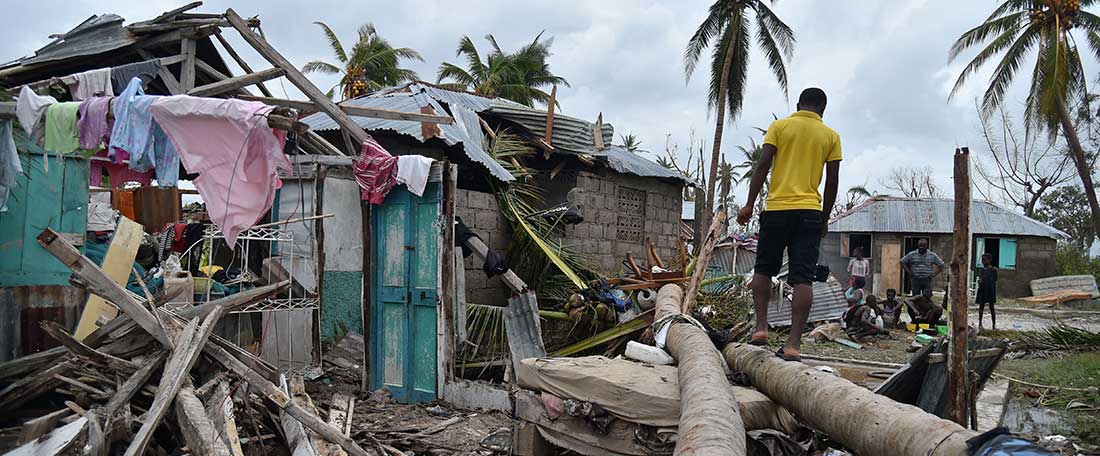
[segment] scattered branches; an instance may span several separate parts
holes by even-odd
[[[888,190],[897,192],[902,196],[912,198],[938,198],[942,196],[942,191],[935,182],[934,171],[930,166],[917,167],[899,166],[891,169],[889,176],[885,179],[880,181],[880,185]]]

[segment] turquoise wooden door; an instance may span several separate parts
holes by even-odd
[[[372,241],[375,269],[372,281],[371,356],[370,376],[372,390],[387,386],[395,399],[404,403],[432,401],[437,397],[437,318],[440,228],[438,224],[441,188],[438,183],[429,183],[422,197],[416,197],[401,186],[393,188],[382,205],[373,207],[372,224]]]

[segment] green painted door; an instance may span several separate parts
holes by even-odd
[[[429,183],[422,197],[417,197],[401,186],[393,188],[382,205],[373,207],[372,241],[375,270],[372,280],[371,357],[370,373],[372,390],[387,386],[395,399],[401,402],[424,402],[436,399],[437,373],[437,318],[440,228],[438,224],[441,186],[437,183]]]

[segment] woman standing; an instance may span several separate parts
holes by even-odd
[[[853,249],[853,257],[848,264],[847,271],[850,276],[850,285],[854,284],[857,277],[862,278],[865,284],[870,273],[870,260],[863,257],[863,248],[858,246]]]
[[[983,314],[985,306],[988,303],[992,322],[992,328],[996,330],[996,319],[994,306],[996,299],[996,285],[998,274],[997,268],[992,265],[992,255],[989,253],[984,253],[981,258],[982,260],[982,267],[977,271],[978,279],[978,287],[976,301],[979,307],[979,330],[982,330]]]

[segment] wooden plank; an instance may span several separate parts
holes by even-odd
[[[137,370],[137,366],[126,360],[107,354],[103,353],[84,344],[77,340],[63,329],[59,323],[52,321],[42,321],[39,326],[48,334],[60,343],[75,355],[89,360],[99,365],[123,372],[129,373]]]
[[[354,397],[343,393],[335,393],[330,400],[328,423],[333,426],[341,430],[343,434],[350,437],[352,428],[355,399]]]
[[[42,438],[32,441],[5,453],[5,456],[33,456],[65,454],[76,449],[82,435],[86,433],[88,422],[86,418],[82,417],[80,419],[54,430]]]
[[[13,410],[45,393],[54,389],[60,382],[54,376],[66,372],[70,367],[69,362],[62,362],[21,378],[0,392],[0,410]]]
[[[214,35],[223,48],[240,67],[245,74],[254,72],[250,65],[242,58],[221,34],[219,29],[217,30]],[[264,96],[271,97],[272,93],[267,89],[263,83],[257,83],[256,86]]]
[[[87,431],[87,442],[85,445],[85,456],[107,456],[109,448],[108,437],[104,420],[98,414],[94,409],[86,412],[83,416],[88,422]]]
[[[234,406],[229,382],[223,378],[217,381],[209,398],[206,402],[206,413],[222,440],[227,443],[230,451],[234,456],[243,456],[243,451],[235,419]]]
[[[195,1],[161,14],[149,22],[154,24],[161,23],[173,19],[182,13],[195,9],[202,5],[203,1]]]
[[[950,263],[952,283],[950,287],[951,303],[949,323],[950,331],[950,342],[948,355],[948,372],[947,395],[951,419],[960,425],[966,427],[969,416],[970,397],[967,353],[968,335],[967,315],[968,299],[967,273],[969,269],[970,227],[971,192],[969,173],[969,149],[964,147],[955,150],[954,161],[954,222],[953,251]]]
[[[349,115],[353,116],[386,119],[391,120],[401,120],[441,124],[453,124],[453,118],[449,116],[398,111],[383,109],[344,105],[339,105],[340,109]],[[246,95],[241,95],[240,99],[262,102],[269,105],[287,107],[301,111],[314,112],[320,111],[319,107],[313,102]]]
[[[158,75],[171,95],[176,95],[183,94],[184,90],[175,76],[171,74],[166,65],[163,65],[158,72]],[[143,59],[150,60],[156,58],[151,52],[145,49],[139,48],[136,50]]]
[[[285,70],[287,79],[299,89],[308,98],[316,104],[321,111],[327,114],[347,133],[351,135],[357,143],[368,141],[371,137],[360,127],[291,63],[287,60],[262,37],[253,32],[245,21],[232,9],[228,9],[225,16],[229,22],[254,49],[274,66]]]
[[[510,268],[500,276],[507,286],[511,289],[513,293],[520,293],[527,289],[526,285]],[[479,260],[484,261],[488,252],[488,248],[480,238],[476,237],[470,237],[465,244],[471,249],[473,254],[477,256]]]
[[[373,282],[375,271],[372,251],[373,247],[372,230],[372,213],[371,206],[368,201],[360,199],[362,252],[361,268],[362,274],[361,285],[362,289],[361,304],[361,311],[363,326],[363,334],[368,335],[365,339],[372,333],[373,298]],[[365,344],[361,359],[360,378],[361,376],[360,392],[369,392],[371,351],[370,347]]]
[[[552,139],[554,116],[556,105],[556,95],[557,89],[556,84],[552,88],[552,90],[549,101],[547,105],[547,115],[544,141],[549,144],[553,144]]]
[[[155,317],[144,307],[130,297],[126,290],[86,257],[60,237],[51,228],[46,228],[38,237],[38,242],[66,265],[72,269],[75,275],[82,279],[89,291],[112,301],[143,329],[163,344],[170,347],[172,343]],[[126,264],[125,273],[127,277],[133,260]],[[136,230],[141,231],[140,224]]]
[[[901,245],[898,243],[884,243],[880,249],[880,258],[881,270],[880,281],[882,290],[875,290],[876,294],[884,295],[886,289],[892,289],[897,290],[898,294],[901,295],[901,269],[900,265],[901,251]]]
[[[206,413],[206,409],[200,399],[196,395],[193,387],[188,380],[179,390],[175,402],[175,413],[184,441],[192,454],[218,456],[228,456],[232,454],[229,448],[219,435],[211,420]]]
[[[350,438],[342,434],[340,430],[324,422],[316,415],[311,413],[291,400],[287,393],[274,384],[246,366],[239,360],[220,347],[214,344],[204,346],[204,353],[211,357],[242,378],[260,394],[295,418],[307,428],[316,432],[330,441],[336,443],[353,456],[370,456],[374,455],[361,447]]]
[[[104,414],[108,421],[113,420],[115,415],[127,405],[137,393],[137,392],[143,388],[151,377],[153,373],[164,361],[167,356],[167,352],[162,351],[148,359],[145,363],[118,388],[115,394],[108,402],[104,408]]]
[[[195,64],[196,42],[193,38],[183,38],[181,41],[181,54],[186,58],[181,65],[180,74],[180,82],[182,90],[186,92],[191,91],[195,86]]]
[[[216,69],[201,59],[196,58],[194,62],[197,71],[201,71],[212,78],[219,81],[229,79],[231,76],[225,74]]]
[[[285,75],[285,71],[278,68],[271,68],[257,72],[243,75],[222,80],[187,90],[187,95],[207,97],[231,92],[247,86],[277,78]]]
[[[135,456],[144,454],[155,430],[185,381],[191,368],[197,360],[201,351],[208,341],[216,323],[225,309],[218,306],[202,320],[201,327],[198,319],[192,320],[180,334],[171,357],[167,363],[157,389],[154,401],[145,416],[145,420],[138,432],[134,436],[131,444],[127,449],[126,456]]]
[[[144,233],[143,226],[125,217],[120,217],[113,237],[103,261],[102,268],[104,273],[117,284],[123,284],[128,280],[134,261]],[[82,340],[97,327],[96,323],[101,318],[114,319],[119,311],[101,296],[93,294],[89,296],[74,334],[77,340]]]
[[[53,430],[61,419],[71,414],[71,412],[67,407],[62,409],[27,421],[20,428],[19,438],[17,443],[21,445],[37,439]]]
[[[597,120],[595,124],[593,133],[594,137],[594,145],[597,151],[603,150],[605,148],[602,135],[602,111],[598,116]]]
[[[348,455],[343,449],[327,441],[315,432],[306,430],[302,424],[282,410],[281,417],[282,423],[288,434],[288,444],[291,440],[290,435],[296,435],[294,456],[307,456],[312,454],[332,456],[344,456]],[[294,375],[287,379],[287,391],[293,402],[302,407],[309,412],[319,416],[316,406],[305,390],[304,381],[300,375]],[[343,432],[343,427],[333,424],[330,420],[329,424],[335,426]]]
[[[439,349],[438,366],[437,390],[441,398],[445,383],[453,380],[453,370],[457,340],[455,336],[456,328],[456,315],[458,308],[455,297],[456,270],[465,266],[455,264],[454,228],[455,224],[455,196],[457,192],[457,165],[447,162],[443,162],[443,184],[441,217],[442,233],[440,241],[440,297],[442,337],[438,338]]]
[[[725,232],[726,220],[726,209],[723,207],[715,214],[705,239],[696,258],[696,263],[683,298],[682,309],[682,313],[690,315],[696,303],[696,299],[709,264],[710,257],[713,251],[715,244],[720,236]]]

